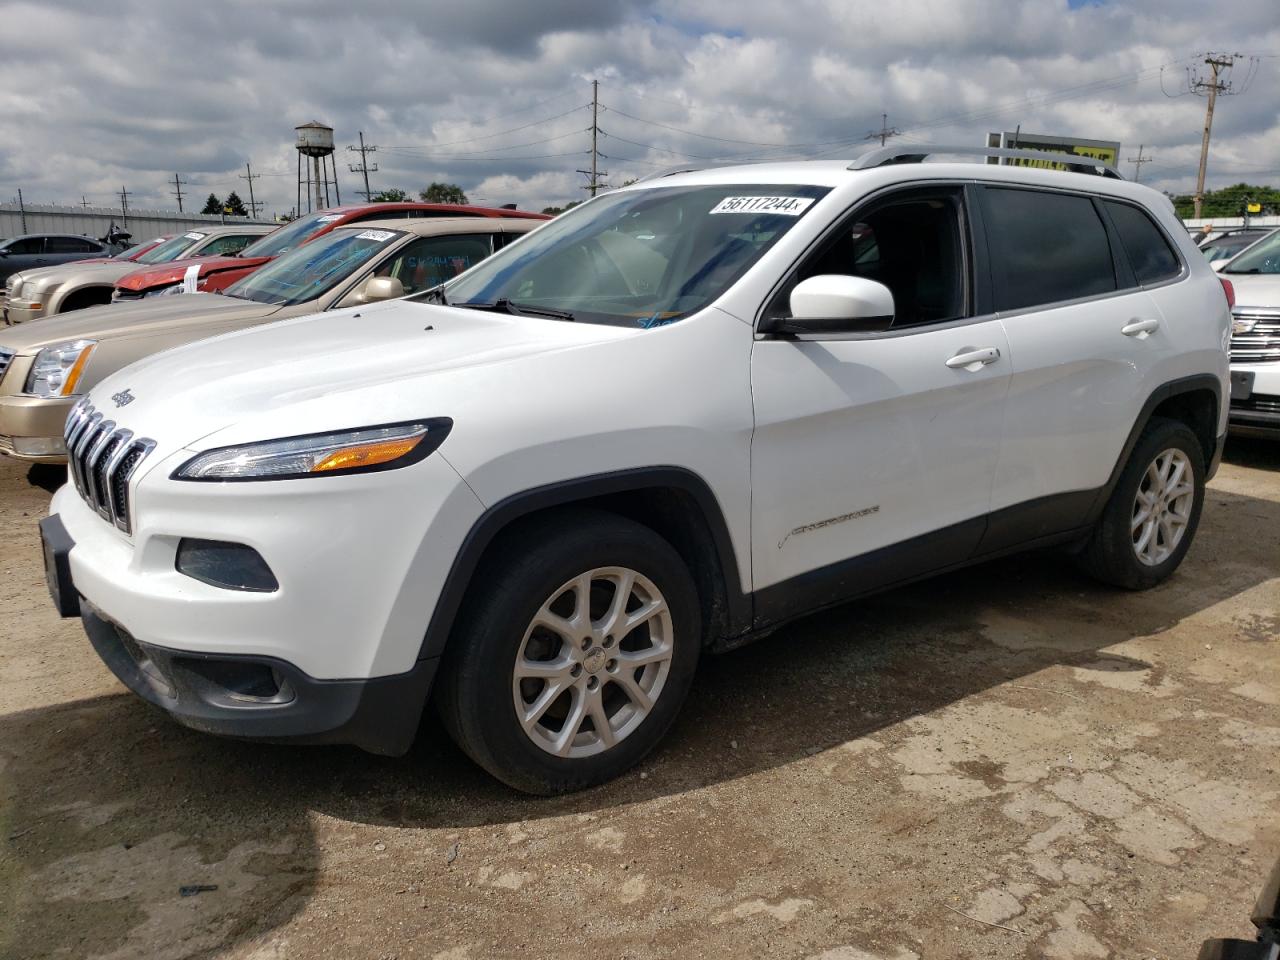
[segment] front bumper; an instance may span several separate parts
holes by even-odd
[[[47,582],[56,608],[63,617],[80,616],[91,645],[115,676],[138,696],[169,713],[177,722],[202,732],[245,739],[321,744],[351,744],[374,753],[395,756],[405,753],[413,742],[438,664],[438,659],[419,660],[404,674],[359,680],[318,680],[283,659],[248,655],[215,655],[172,649],[140,641],[78,594],[71,572],[70,553],[76,546],[57,515],[41,520]]]
[[[1273,438],[1280,437],[1280,362],[1245,364],[1233,364],[1231,368],[1232,391],[1229,412],[1230,431],[1237,435],[1249,435]]]
[[[79,397],[49,398],[10,395],[0,395],[0,453],[30,462],[45,463],[66,463],[65,448],[62,444],[62,434],[70,410]],[[25,371],[11,368],[10,375],[25,378]],[[47,452],[31,452],[37,445]]]

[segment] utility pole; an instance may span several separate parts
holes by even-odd
[[[175,172],[173,181],[175,186],[174,194],[176,197],[179,213],[183,212],[183,195],[180,187],[188,182],[186,181],[181,181],[178,174]]]
[[[1236,55],[1215,55],[1211,53],[1206,56],[1204,63],[1210,68],[1211,75],[1209,80],[1198,77],[1189,78],[1188,87],[1193,94],[1207,96],[1207,103],[1196,189],[1194,197],[1194,218],[1201,217],[1212,122],[1217,97],[1219,93],[1227,94],[1231,93],[1231,84],[1220,79],[1223,71],[1228,70],[1234,65]]]
[[[371,197],[371,190],[369,182],[369,172],[377,172],[378,168],[377,163],[369,164],[367,155],[377,151],[377,145],[366,145],[363,139],[363,131],[358,131],[359,146],[351,145],[347,147],[348,151],[360,153],[360,164],[348,164],[350,172],[362,173],[364,181],[365,189],[363,193],[367,202]]]
[[[258,207],[262,205],[262,202],[258,202],[254,199],[253,184],[253,180],[263,176],[252,174],[250,162],[246,160],[246,175],[240,175],[239,178],[244,179],[248,182],[250,216],[256,219],[258,215]]]
[[[17,194],[17,199],[20,210],[21,227],[23,234],[26,234],[28,229],[27,226],[25,206],[21,189],[18,189]]]
[[[1130,157],[1128,161],[1134,163],[1135,167],[1134,174],[1134,182],[1140,182],[1141,165],[1151,162],[1153,158],[1149,156],[1144,157],[1143,153],[1145,145],[1140,144],[1139,151],[1137,157]]]
[[[122,222],[122,226],[127,226],[128,218],[128,197],[132,194],[123,185],[119,195],[121,200]]]
[[[598,170],[598,159],[600,155],[598,149],[598,110],[599,106],[598,93],[598,80],[593,80],[592,121],[591,132],[592,136],[591,157],[591,170],[580,169],[576,171],[588,177],[588,184],[583,188],[589,190],[592,197],[596,196],[599,188],[604,185],[600,182],[602,177],[608,177],[608,171]]]
[[[869,140],[879,139],[881,146],[885,145],[888,138],[901,134],[894,128],[887,127],[887,114],[882,114],[882,128],[878,131],[870,131],[864,139]]]
[[[82,193],[82,208],[88,210],[89,204],[85,196]]]

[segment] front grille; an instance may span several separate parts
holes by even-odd
[[[1263,413],[1263,414],[1280,415],[1280,397],[1255,395],[1246,400],[1232,400],[1230,406],[1233,411]]]
[[[117,287],[112,291],[112,302],[131,301],[142,299],[144,295],[143,291],[125,289]]]
[[[1231,360],[1237,362],[1257,362],[1280,361],[1280,312],[1245,308],[1233,310],[1233,320],[1238,321],[1253,322],[1252,330],[1245,332],[1234,332],[1231,341]]]
[[[118,427],[114,421],[107,420],[86,401],[81,401],[73,409],[68,418],[64,434],[68,455],[69,475],[81,497],[103,517],[128,534],[132,526],[129,483],[141,462],[156,447],[153,440],[135,437],[132,431]]]
[[[0,348],[0,381],[2,381],[15,355],[14,351],[4,348]]]

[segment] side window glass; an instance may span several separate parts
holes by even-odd
[[[198,252],[200,256],[229,255],[240,252],[251,242],[259,238],[254,235],[225,235],[212,240]]]
[[[986,194],[986,231],[991,254],[996,310],[1012,310],[1106,293],[1118,289],[1107,231],[1088,197],[1028,190],[987,187]]]
[[[26,255],[39,254],[45,252],[45,238],[41,237],[29,237],[11,242],[7,248],[7,253],[18,255]]]
[[[422,291],[451,279],[490,255],[493,249],[491,236],[484,234],[419,238],[409,243],[375,270],[373,275],[395,277],[401,281],[406,294]]]
[[[1138,282],[1143,284],[1160,282],[1178,276],[1181,270],[1181,264],[1163,233],[1145,212],[1128,204],[1111,201],[1103,201],[1119,236]]]
[[[895,311],[892,328],[923,325],[961,318],[966,315],[965,261],[959,201],[955,196],[917,196],[881,203],[858,214],[805,263],[772,306],[771,315],[787,316],[791,286],[812,276],[839,274],[863,277],[882,283],[893,292]]]

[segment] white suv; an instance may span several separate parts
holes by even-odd
[[[1280,230],[1276,230],[1229,261],[1221,270],[1221,277],[1228,287],[1232,303],[1233,335],[1231,346],[1231,384],[1230,421],[1232,433],[1280,439]]]
[[[603,195],[545,225],[449,283],[415,298],[292,320],[174,350],[131,366],[98,385],[67,421],[71,472],[42,525],[51,590],[63,615],[80,615],[94,648],[127,686],[192,728],[242,737],[349,743],[390,755],[409,748],[429,693],[459,745],[489,772],[521,790],[552,793],[602,782],[637,762],[673,723],[703,650],[732,648],[797,616],[912,579],[1036,545],[1065,544],[1097,578],[1131,589],[1150,587],[1172,574],[1190,546],[1226,428],[1230,315],[1222,286],[1161,195],[1080,161],[1079,172],[925,161],[917,155],[880,150],[854,163],[784,163],[678,172]]]

